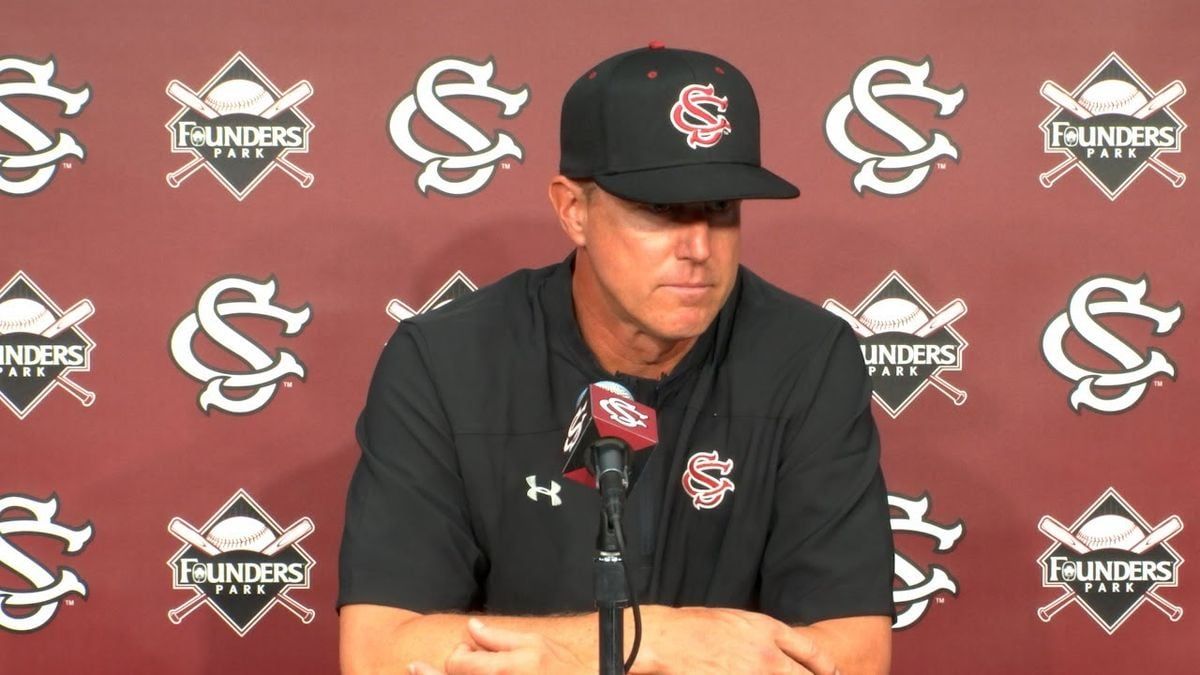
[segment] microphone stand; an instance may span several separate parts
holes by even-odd
[[[602,512],[594,564],[595,599],[599,620],[599,671],[601,675],[622,675],[624,671],[623,612],[629,604],[622,556],[612,524],[607,514]]]
[[[630,604],[621,544],[624,536],[619,536],[624,501],[628,484],[628,446],[624,441],[614,438],[600,438],[591,445],[589,456],[589,463],[596,478],[601,497],[601,516],[594,562],[594,589],[599,621],[599,671],[601,675],[624,675],[623,609]]]

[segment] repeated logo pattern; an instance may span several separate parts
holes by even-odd
[[[313,124],[297,107],[310,97],[314,91],[309,81],[300,81],[285,91],[280,90],[240,51],[200,91],[194,91],[177,79],[167,86],[167,94],[185,107],[166,125],[172,136],[172,152],[192,154],[192,160],[166,177],[171,188],[177,188],[200,169],[205,168],[241,202],[272,170],[277,169],[291,177],[304,189],[313,185],[314,176],[286,159],[290,153],[306,153]]]
[[[527,86],[510,91],[490,84],[495,72],[494,59],[477,64],[462,59],[444,58],[433,63],[422,71],[412,92],[402,98],[392,111],[389,121],[389,134],[395,147],[410,159],[423,167],[416,180],[417,189],[424,195],[431,189],[452,196],[467,196],[479,191],[491,180],[498,163],[505,158],[523,160],[523,149],[507,131],[497,131],[494,139],[447,105],[444,99],[466,97],[495,101],[503,106],[502,117],[515,118],[529,100],[530,92]],[[414,136],[412,122],[418,112],[437,127],[468,147],[469,152],[452,153],[437,151]],[[468,77],[469,81],[442,81],[442,75],[448,74]]]
[[[1178,304],[1169,308],[1156,307],[1143,301],[1149,290],[1148,280],[1144,277],[1134,282],[1110,276],[1099,276],[1086,280],[1072,293],[1067,310],[1055,316],[1046,327],[1042,337],[1042,352],[1048,364],[1061,376],[1076,383],[1069,397],[1070,407],[1078,413],[1084,407],[1103,413],[1119,413],[1128,410],[1142,399],[1152,378],[1161,375],[1175,379],[1175,366],[1161,350],[1152,349],[1144,356],[1126,341],[1097,321],[1097,316],[1122,315],[1142,318],[1153,322],[1155,335],[1169,335],[1182,318],[1182,306]],[[1076,333],[1086,343],[1120,365],[1119,369],[1101,370],[1084,366],[1067,354],[1066,343],[1068,333]]]
[[[825,132],[828,142],[842,157],[860,166],[852,181],[853,189],[861,195],[867,188],[885,196],[898,196],[908,194],[922,185],[928,176],[932,163],[941,158],[959,159],[959,148],[945,133],[935,130],[928,140],[924,135],[884,106],[880,101],[892,97],[916,98],[938,104],[938,117],[952,117],[965,100],[965,89],[961,86],[949,92],[927,84],[932,72],[930,59],[917,63],[890,58],[880,58],[866,64],[854,77],[850,91],[835,101],[826,116]],[[861,116],[866,122],[903,146],[907,152],[891,153],[866,149],[851,139],[847,126],[851,115],[856,113]],[[891,77],[899,76],[902,81],[875,82],[880,75]]]
[[[873,382],[875,399],[892,418],[898,417],[926,387],[933,386],[959,406],[965,402],[967,394],[941,377],[942,371],[962,369],[962,351],[969,345],[952,325],[968,311],[962,299],[955,299],[936,312],[897,271],[893,271],[852,311],[832,299],[826,300],[824,308],[847,322],[858,336],[865,363]]]
[[[90,370],[90,354],[95,345],[79,325],[94,313],[94,305],[86,298],[78,301],[64,311],[23,272],[18,272],[0,291],[0,401],[22,420],[54,389],[60,388],[73,396],[86,408],[95,402],[95,394],[76,383],[70,376],[73,372],[84,372]]]
[[[0,131],[12,135],[25,146],[23,150],[8,149],[0,144],[0,193],[17,196],[31,195],[45,188],[56,175],[60,162],[70,157],[84,160],[85,147],[68,131],[57,129],[53,137],[34,122],[11,106],[18,98],[37,98],[55,101],[61,104],[63,116],[69,118],[78,116],[90,100],[91,90],[87,85],[71,91],[54,83],[57,65],[53,58],[41,63],[18,57],[0,57]]]
[[[297,309],[288,309],[273,303],[278,284],[274,278],[259,283],[243,277],[229,276],[217,279],[202,291],[194,310],[183,317],[173,330],[170,341],[170,352],[177,366],[191,377],[206,384],[198,398],[199,408],[207,414],[213,408],[235,414],[247,414],[259,411],[272,399],[280,382],[288,376],[305,377],[305,367],[292,352],[284,349],[273,355],[229,324],[227,317],[251,316],[272,319],[283,324],[285,336],[298,336],[312,317],[311,307],[305,305]],[[193,340],[201,332],[218,345],[246,363],[250,370],[243,373],[218,369],[203,362],[193,347]],[[238,397],[230,396],[234,391],[246,395]],[[223,297],[228,293],[234,294],[237,299]]]
[[[1177,188],[1182,187],[1186,177],[1159,158],[1160,153],[1179,153],[1182,133],[1187,126],[1170,107],[1186,93],[1183,83],[1177,80],[1158,91],[1150,88],[1114,51],[1070,93],[1053,81],[1047,80],[1041,88],[1041,95],[1057,107],[1040,125],[1045,135],[1045,151],[1065,155],[1065,161],[1039,176],[1041,184],[1048,189],[1073,169],[1078,168],[1111,200],[1115,200],[1148,166]]]
[[[1174,514],[1152,528],[1111,486],[1068,528],[1050,516],[1043,517],[1038,528],[1054,542],[1038,560],[1043,570],[1043,586],[1063,588],[1064,594],[1036,612],[1042,621],[1048,622],[1060,611],[1070,604],[1080,605],[1110,636],[1143,604],[1149,603],[1174,622],[1182,617],[1183,609],[1159,595],[1156,589],[1177,586],[1179,567],[1184,561],[1168,542],[1183,529],[1182,520]]]
[[[192,589],[195,595],[167,613],[169,620],[177,625],[202,605],[208,605],[239,635],[243,636],[274,606],[281,605],[307,625],[315,619],[315,611],[301,604],[289,595],[290,589],[308,589],[314,561],[298,543],[316,530],[312,521],[307,515],[284,529],[244,490],[239,490],[201,527],[197,528],[177,516],[168,524],[168,531],[184,544],[167,563],[172,571],[172,587],[176,589]]]
[[[88,587],[76,570],[66,567],[52,571],[16,544],[15,538],[30,536],[46,537],[62,541],[66,554],[79,555],[93,539],[94,531],[90,522],[78,527],[66,526],[56,520],[60,502],[55,494],[42,502],[25,495],[0,495],[0,567],[27,582],[28,588],[0,588],[0,628],[19,633],[35,632],[52,620],[66,597],[73,594],[87,598]]]
[[[420,308],[415,310],[407,304],[398,299],[391,299],[385,309],[386,313],[399,323],[413,316],[434,310],[454,300],[477,290],[477,286],[460,270],[454,273]]]
[[[934,564],[924,569],[908,555],[898,547],[895,553],[894,566],[897,582],[893,591],[893,598],[897,616],[892,628],[898,630],[908,628],[920,621],[928,610],[934,597],[943,592],[957,596],[959,584],[944,566]],[[953,551],[965,533],[965,526],[961,520],[949,525],[942,524],[929,519],[930,499],[927,493],[915,499],[896,494],[888,494],[888,502],[891,512],[891,528],[894,533],[916,534],[934,540],[934,551],[944,554]]]

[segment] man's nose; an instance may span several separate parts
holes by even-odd
[[[677,247],[676,254],[678,258],[702,262],[708,259],[711,252],[710,243],[711,227],[706,216],[702,212],[676,225]]]

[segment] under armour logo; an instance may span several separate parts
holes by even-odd
[[[946,592],[956,595],[958,588],[956,582],[942,566],[932,565],[926,571],[897,550],[894,559],[895,574],[904,584],[893,589],[893,601],[897,608],[897,616],[892,628],[902,629],[910,626],[924,616],[935,593]],[[927,493],[916,500],[889,494],[888,503],[893,513],[890,523],[892,531],[919,534],[935,540],[935,551],[942,553],[951,551],[965,532],[961,520],[952,526],[944,526],[926,519],[930,501]],[[896,515],[897,510],[903,515]]]
[[[692,149],[715,146],[727,134],[731,133],[731,125],[723,114],[728,108],[728,98],[716,96],[714,87],[711,83],[706,85],[693,84],[684,87],[671,110],[671,121],[674,127],[687,136],[687,144]]]
[[[1114,277],[1095,277],[1084,282],[1073,292],[1066,311],[1055,316],[1046,328],[1042,338],[1042,350],[1047,363],[1062,376],[1077,383],[1069,398],[1070,406],[1077,412],[1084,406],[1106,413],[1124,412],[1142,399],[1151,378],[1157,375],[1175,376],[1175,367],[1162,351],[1151,348],[1146,356],[1096,321],[1095,317],[1115,314],[1139,317],[1154,322],[1154,334],[1168,335],[1182,317],[1182,306],[1177,304],[1167,310],[1142,302],[1149,289],[1145,276],[1134,283]],[[1083,340],[1121,365],[1123,370],[1094,370],[1082,366],[1066,355],[1063,342],[1070,330],[1075,331]],[[1098,389],[1121,392],[1113,396],[1102,396]],[[1106,298],[1092,301],[1092,295],[1105,292]],[[1111,298],[1114,292],[1120,299]]]
[[[389,122],[389,132],[394,145],[409,158],[424,166],[417,178],[417,188],[424,194],[431,188],[452,196],[469,195],[483,188],[490,180],[498,163],[507,156],[522,161],[524,152],[513,137],[501,130],[493,141],[473,123],[459,115],[444,103],[443,99],[454,97],[470,97],[487,99],[502,104],[504,118],[514,118],[529,99],[529,87],[511,91],[498,88],[490,84],[495,68],[492,60],[477,65],[461,59],[447,58],[431,64],[419,76],[413,91],[400,101],[392,111]],[[470,152],[455,154],[432,150],[415,139],[411,127],[413,118],[418,111],[436,126],[469,147]],[[470,81],[437,82],[444,73],[456,73],[467,76]],[[467,176],[457,180],[447,176],[445,172],[471,172]]]
[[[698,510],[714,509],[722,503],[727,492],[735,491],[734,483],[726,477],[733,471],[734,465],[733,460],[721,460],[717,451],[697,452],[690,458],[682,478],[683,489],[692,499],[693,506]]]
[[[273,302],[277,282],[273,279],[260,283],[241,277],[231,276],[218,279],[203,290],[194,312],[184,316],[174,330],[170,342],[171,353],[178,366],[191,377],[206,384],[198,399],[199,407],[207,414],[211,407],[235,414],[246,414],[258,411],[269,402],[274,395],[279,381],[290,374],[302,379],[306,376],[304,367],[290,351],[282,350],[273,356],[228,324],[224,317],[253,316],[273,319],[284,324],[284,335],[297,336],[311,319],[311,309],[307,305],[294,310],[276,306]],[[204,332],[210,339],[245,362],[253,370],[237,373],[216,369],[202,362],[192,349],[192,341],[199,331]],[[220,301],[222,294],[235,290],[243,295],[241,299]],[[243,398],[232,398],[226,394],[230,391],[251,392]]]
[[[66,554],[81,553],[92,538],[93,529],[89,522],[78,528],[67,527],[54,521],[59,506],[57,497],[53,495],[43,502],[25,496],[7,495],[0,498],[0,566],[24,579],[33,587],[29,590],[0,587],[0,627],[14,632],[30,632],[43,627],[53,618],[66,595],[74,593],[82,597],[87,597],[87,586],[73,569],[60,568],[52,572],[5,538],[12,535],[40,535],[58,539],[64,543]],[[9,515],[11,509],[25,512],[16,518]],[[16,613],[9,613],[12,608],[18,608]]]
[[[614,397],[605,399],[600,402],[601,408],[609,415],[611,420],[627,428],[646,427],[646,420],[648,415],[638,411],[634,403],[624,398]]]
[[[536,502],[541,495],[548,497],[552,506],[556,507],[562,505],[562,500],[559,496],[562,488],[556,481],[550,481],[550,487],[542,487],[538,485],[535,475],[530,475],[525,478],[529,488],[526,494],[529,499]]]
[[[0,192],[18,196],[30,195],[44,188],[53,178],[57,171],[59,162],[68,157],[85,158],[85,149],[72,135],[62,130],[57,130],[54,139],[27,118],[17,113],[5,103],[6,98],[14,96],[53,99],[63,104],[63,115],[68,118],[77,116],[90,99],[90,89],[86,86],[74,91],[64,89],[52,83],[57,68],[52,58],[41,64],[15,57],[0,58],[0,130],[12,135],[27,145],[31,152],[18,154],[0,152]],[[29,78],[9,79],[8,74],[15,71]]]
[[[941,90],[925,84],[931,73],[931,64],[928,59],[918,64],[883,58],[869,63],[856,74],[850,91],[835,102],[827,114],[825,128],[827,139],[836,151],[849,161],[860,165],[853,179],[853,187],[860,195],[866,187],[885,195],[893,196],[906,194],[919,187],[925,180],[934,161],[941,157],[958,158],[958,147],[942,132],[935,131],[929,140],[907,123],[882,106],[879,100],[894,97],[918,98],[938,104],[938,117],[948,117],[954,114],[965,98],[965,89],[960,87],[952,91]],[[904,146],[906,153],[891,154],[866,150],[849,138],[847,127],[849,117],[855,111],[870,125]],[[871,82],[882,73],[900,75],[905,81]],[[903,172],[903,177],[892,180],[880,176],[880,172]]]

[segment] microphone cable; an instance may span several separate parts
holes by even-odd
[[[628,673],[631,669],[639,652],[642,633],[642,623],[639,605],[631,578],[630,570],[626,564],[626,549],[621,520],[617,517],[612,524],[613,530],[621,556],[621,565],[624,573],[626,589],[629,597],[634,619],[634,636],[630,653],[624,664],[624,672]]]

